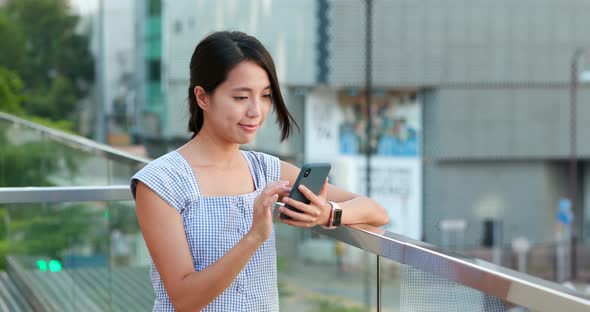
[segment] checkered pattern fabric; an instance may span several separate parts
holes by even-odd
[[[195,176],[188,162],[175,150],[151,162],[131,178],[131,190],[134,197],[138,180],[142,182],[181,214],[188,243],[195,271],[201,271],[224,255],[247,233],[252,224],[253,202],[267,184],[280,179],[280,160],[276,157],[261,153],[241,151],[247,161],[256,187],[255,191],[244,195],[211,197],[202,196]],[[273,231],[271,236],[258,250],[230,286],[202,311],[279,311],[277,281],[275,236]],[[152,262],[150,274],[156,296],[153,311],[175,311],[171,303],[157,270]]]

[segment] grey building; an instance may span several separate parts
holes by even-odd
[[[420,0],[375,0],[373,11],[373,77],[375,85],[419,89],[423,95],[423,179],[424,239],[435,244],[441,244],[441,234],[437,224],[443,219],[465,219],[468,224],[465,235],[467,245],[477,245],[482,241],[485,219],[502,220],[504,243],[509,243],[514,237],[524,236],[536,243],[554,241],[558,199],[569,197],[570,126],[569,99],[570,65],[576,47],[590,47],[590,39],[584,30],[590,28],[590,2],[580,0],[558,1],[546,0],[524,1]],[[364,5],[359,1],[331,1],[329,85],[356,85],[364,79],[364,25]],[[584,138],[590,131],[589,84],[583,82],[578,94],[577,134],[578,184],[575,217],[575,234],[589,238],[590,214],[590,201],[584,199],[590,195],[590,142]],[[356,26],[351,20],[361,21]]]

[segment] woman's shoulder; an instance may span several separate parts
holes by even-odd
[[[165,176],[168,175],[178,175],[184,173],[184,164],[182,161],[182,156],[178,152],[174,150],[163,155],[155,159],[150,162],[135,174],[132,179],[140,176],[151,175]]]
[[[138,183],[141,182],[144,184],[170,204],[172,206],[180,210],[185,196],[191,188],[191,180],[187,166],[181,155],[176,151],[172,151],[157,158],[152,161],[134,175],[132,177],[130,181],[130,186],[133,197],[135,198]]]
[[[242,151],[243,153],[247,155],[248,159],[252,162],[255,162],[256,165],[258,165],[266,167],[276,165],[280,165],[280,161],[281,162],[279,158],[273,155],[265,153],[252,150],[248,150],[250,151]]]
[[[254,169],[257,169],[263,172],[266,181],[269,182],[277,181],[280,177],[281,160],[277,157],[273,155],[261,152],[255,151],[242,151],[246,156]]]

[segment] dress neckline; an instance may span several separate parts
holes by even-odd
[[[254,185],[254,190],[250,192],[242,194],[234,195],[207,196],[204,196],[201,192],[197,178],[195,173],[192,167],[188,161],[177,149],[172,152],[177,155],[176,156],[180,158],[186,170],[189,170],[190,178],[195,186],[196,190],[198,196],[205,199],[225,199],[238,198],[249,197],[256,194],[259,190],[258,180],[256,178],[255,171],[249,158],[246,154],[247,152],[240,150],[241,155],[246,161],[249,167],[250,175]]]

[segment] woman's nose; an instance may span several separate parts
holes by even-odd
[[[255,98],[251,101],[247,112],[247,116],[252,118],[257,117],[261,114],[261,99]]]

